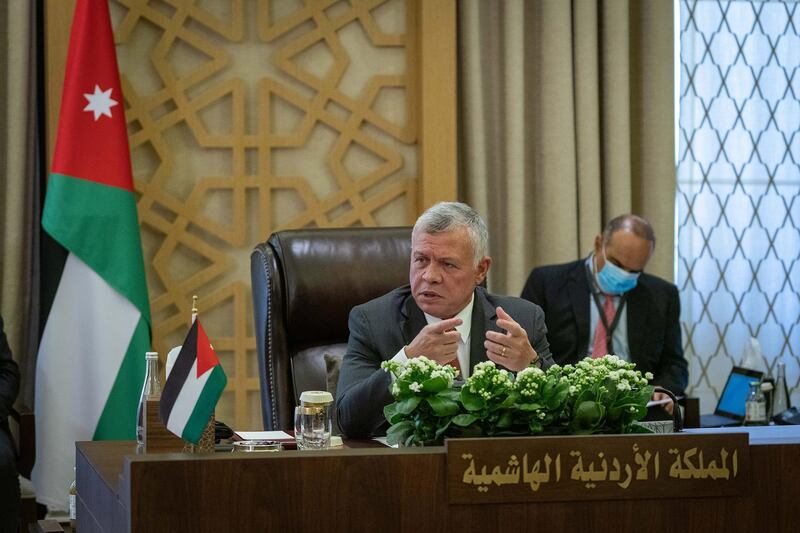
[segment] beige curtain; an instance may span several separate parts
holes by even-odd
[[[459,196],[480,211],[489,222],[494,263],[489,278],[492,291],[517,295],[533,266],[574,260],[588,253],[603,225],[618,214],[633,212],[649,218],[657,234],[657,249],[647,271],[672,280],[675,177],[673,105],[673,2],[654,0],[580,0],[502,1],[462,0],[459,4],[460,167]]]
[[[36,144],[36,118],[35,33],[34,28],[35,2],[12,1],[3,3],[0,9],[0,26],[3,39],[0,43],[0,118],[0,243],[0,275],[3,319],[14,357],[20,364],[23,374],[23,399],[32,399],[32,392],[26,379],[33,367],[38,331],[38,296],[35,292],[37,284],[33,282],[37,266],[34,257],[38,247],[38,226],[36,157],[34,148]]]

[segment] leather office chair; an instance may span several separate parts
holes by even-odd
[[[326,390],[326,369],[324,353],[344,355],[348,338],[348,315],[353,307],[408,283],[411,227],[398,228],[347,228],[287,230],[272,234],[267,241],[256,246],[251,256],[251,275],[264,430],[293,430],[293,411],[302,390]]]

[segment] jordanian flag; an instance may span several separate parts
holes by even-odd
[[[137,406],[144,375],[144,353],[150,349],[150,313],[121,90],[107,0],[78,0],[73,18],[56,144],[42,219],[43,228],[69,252],[41,341],[36,368],[36,464],[32,475],[38,501],[55,508],[65,509],[68,485],[73,476],[76,440],[134,439]]]
[[[173,433],[192,443],[198,443],[221,395],[227,383],[227,379],[217,356],[199,320],[194,321],[171,371],[168,376],[161,396],[159,413],[162,423]]]

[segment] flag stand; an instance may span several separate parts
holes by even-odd
[[[197,446],[186,441],[169,431],[162,422],[159,415],[159,399],[147,399],[144,407],[145,433],[144,453],[213,453],[215,442],[215,417],[213,412]]]
[[[215,415],[213,412],[198,444],[196,445],[192,443],[185,441],[182,451],[186,453],[213,453],[215,450]]]

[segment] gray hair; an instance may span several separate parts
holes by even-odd
[[[608,243],[614,233],[620,230],[630,231],[639,237],[644,239],[650,242],[653,249],[655,248],[656,239],[654,231],[651,225],[645,218],[632,214],[626,214],[615,217],[608,223],[603,232],[603,242]]]
[[[472,242],[475,266],[479,264],[482,259],[488,255],[488,229],[484,220],[473,208],[466,204],[458,202],[439,202],[425,211],[417,220],[412,231],[412,236],[420,233],[435,234],[455,230],[461,227],[465,228]]]

